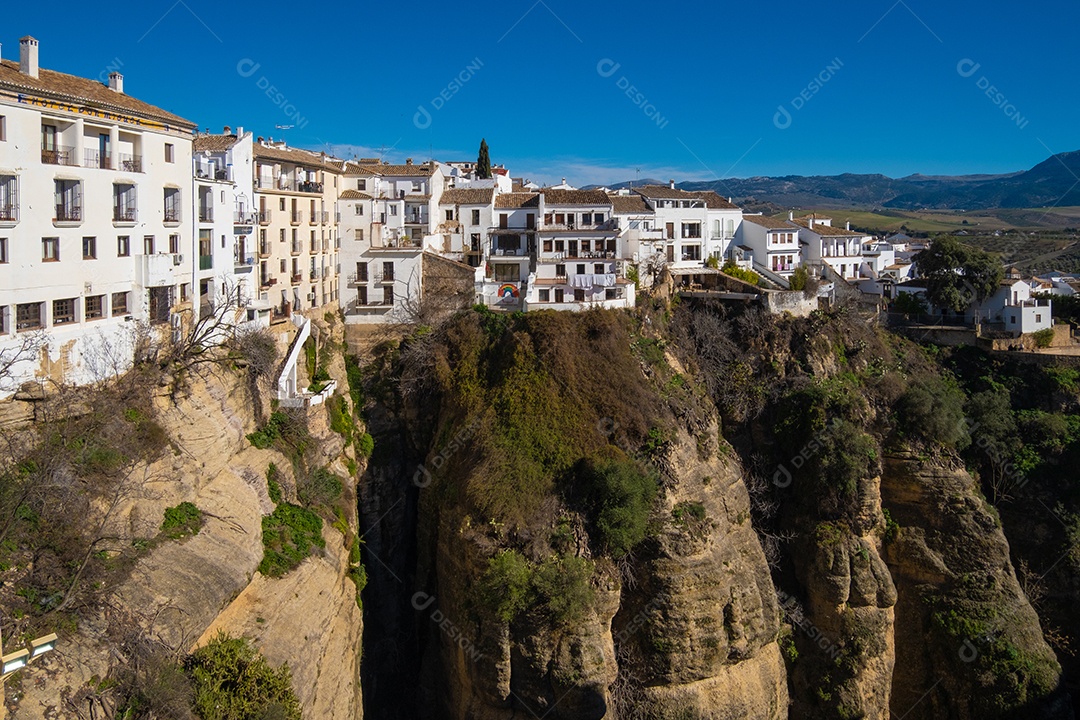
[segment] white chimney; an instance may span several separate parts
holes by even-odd
[[[118,72],[114,71],[108,75],[109,84],[108,85],[109,89],[123,95],[123,75]]]
[[[849,221],[845,223],[845,229],[848,231],[850,231],[850,221]]]
[[[793,211],[789,210],[789,221],[793,221]]]
[[[25,74],[38,79],[39,72],[38,57],[38,41],[30,36],[26,36],[20,39],[20,71]]]
[[[671,189],[675,189],[675,181],[674,179],[670,179],[669,182],[669,188]]]

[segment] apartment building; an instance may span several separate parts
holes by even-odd
[[[492,187],[469,187],[450,189],[443,192],[439,204],[440,222],[434,229],[434,237],[428,248],[444,257],[458,261],[474,268],[483,268],[487,259],[490,242],[490,231],[493,225],[494,203],[496,188]]]
[[[786,278],[804,261],[799,240],[799,226],[790,221],[777,219],[762,215],[746,214],[743,218],[737,232],[736,241],[741,250],[752,253],[754,269],[763,269]]]
[[[866,265],[866,274],[870,276],[868,258],[864,256],[864,244],[872,241],[874,237],[864,233],[850,230],[850,223],[843,228],[833,227],[830,218],[820,218],[814,215],[792,220],[800,228],[799,233],[803,248],[805,261],[812,264],[827,264],[846,281],[853,282],[859,280],[862,268]]]
[[[270,304],[267,297],[260,301],[258,276],[255,271],[260,245],[256,230],[258,223],[253,184],[253,133],[227,127],[222,134],[197,134],[193,141],[194,214],[196,226],[195,248],[197,252],[196,286],[197,298],[196,308],[201,315],[224,303],[249,309],[247,320],[259,320],[261,325],[269,321]],[[262,233],[263,247],[268,247],[268,238]]]
[[[677,189],[673,179],[668,186],[645,186],[634,189],[655,213],[655,228],[661,230],[665,244],[664,251],[668,264],[675,268],[689,268],[703,265],[707,258],[714,257],[721,263],[729,254],[729,250],[742,218],[742,210],[712,191],[691,192]]]
[[[26,36],[20,40],[20,61],[0,60],[0,352],[12,353],[30,333],[47,332],[48,352],[16,365],[0,390],[5,396],[23,382],[44,375],[73,382],[89,382],[116,372],[131,360],[131,319],[155,324],[177,322],[179,310],[190,306],[194,273],[190,244],[194,228],[191,169],[193,123],[126,94],[123,75],[111,73],[107,84],[39,67],[39,41]]]
[[[338,247],[340,242],[335,211],[343,173],[343,163],[324,154],[289,147],[284,143],[260,138],[253,145],[253,182],[259,234],[258,272],[260,297],[272,306],[272,319],[276,320],[298,311],[307,311],[332,305],[338,301]]]
[[[542,196],[538,193],[504,193],[495,196],[492,214],[493,224],[488,230],[490,244],[485,250],[484,280],[478,283],[478,294],[485,305],[498,305],[520,309],[529,285],[529,274],[536,271],[536,234],[539,217],[542,211]]]

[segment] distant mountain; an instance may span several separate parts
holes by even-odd
[[[1019,208],[1080,205],[1080,150],[1054,155],[1027,171],[997,175],[932,176],[916,174],[900,178],[891,178],[878,174],[844,174],[832,176],[797,176],[734,178],[717,181],[679,183],[678,187],[687,190],[712,190],[741,202],[773,203],[783,207],[877,207],[907,210],[920,209],[954,209]],[[632,185],[661,184],[661,180],[635,180]],[[627,187],[632,183],[626,182],[611,187]]]

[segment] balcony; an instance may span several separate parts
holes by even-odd
[[[309,273],[309,281],[317,281],[320,277],[320,272],[319,268],[312,268]]]
[[[291,283],[295,285],[302,282],[303,275],[300,273],[295,273],[291,275]]]
[[[261,276],[261,287],[265,288],[269,288],[277,283],[277,278],[265,276]]]
[[[303,218],[303,211],[293,210],[291,214],[290,220],[291,224],[296,225],[301,223]]]
[[[99,150],[86,149],[84,152],[84,161],[83,166],[89,168],[111,169],[111,157],[107,155],[103,156]]]
[[[56,205],[56,214],[54,220],[57,222],[80,222],[82,219],[82,210],[80,206]]]
[[[526,257],[529,253],[523,248],[493,248],[490,255],[504,257]]]
[[[55,165],[74,166],[78,165],[75,155],[75,151],[74,147],[58,146],[53,149],[41,149],[41,156],[42,163]]]
[[[234,273],[239,274],[251,272],[255,262],[255,257],[245,257],[241,256],[234,258]]]
[[[347,286],[350,288],[354,288],[367,285],[368,277],[366,274],[358,277],[356,273],[350,273],[347,278]]]
[[[199,270],[209,270],[213,268],[213,255],[199,255]]]
[[[271,223],[272,210],[260,210],[258,213],[258,222],[263,225]]]
[[[540,230],[544,232],[596,232],[618,230],[618,222],[613,218],[599,223],[541,223]],[[530,231],[534,229],[529,228]]]
[[[262,258],[269,257],[271,254],[271,245],[269,241],[261,241],[259,245],[259,256]]]
[[[319,182],[300,182],[296,184],[296,190],[300,192],[321,194],[323,191],[323,183]]]
[[[214,222],[214,212],[212,206],[200,206],[199,211],[199,222]]]
[[[114,207],[113,216],[113,222],[133,223],[137,222],[137,213],[135,208],[121,207]]]
[[[164,212],[164,217],[163,221],[166,223],[180,223],[180,213],[178,209],[166,208]]]
[[[234,212],[234,224],[239,225],[253,225],[256,221],[257,214],[253,212]]]
[[[120,164],[120,169],[124,171],[141,173],[143,170],[142,157],[139,155],[121,153],[119,156]]]
[[[18,220],[18,205],[0,205],[0,222],[14,222]]]

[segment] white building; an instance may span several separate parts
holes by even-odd
[[[635,188],[634,192],[643,197],[655,214],[655,228],[662,230],[667,262],[674,268],[701,267],[707,258],[714,257],[722,264],[728,253],[742,219],[742,210],[712,191],[691,192],[677,189],[673,179],[668,186],[651,185]]]
[[[815,265],[823,263],[828,264],[840,277],[849,282],[857,281],[863,275],[870,275],[868,268],[863,268],[866,261],[863,254],[864,243],[871,241],[874,237],[851,229],[849,224],[844,228],[832,227],[830,219],[811,215],[793,221],[798,226],[804,261]]]
[[[1053,327],[1051,300],[1045,299],[1034,299],[1031,295],[1031,287],[1025,280],[1013,277],[1002,280],[996,292],[967,313],[966,318],[969,322],[979,321],[984,324],[995,325],[1015,336]]]
[[[799,238],[799,227],[792,222],[776,219],[768,216],[747,214],[743,216],[737,235],[737,243],[753,252],[754,269],[762,268],[786,278],[803,262],[803,258]]]
[[[48,352],[18,364],[0,390],[5,395],[24,381],[45,375],[74,382],[89,382],[122,369],[130,360],[131,320],[165,324],[191,302],[194,277],[191,159],[193,123],[125,94],[123,76],[112,72],[108,85],[39,67],[39,42],[28,36],[20,41],[20,62],[0,61],[0,352],[13,353],[27,334],[45,332],[48,339]]]

